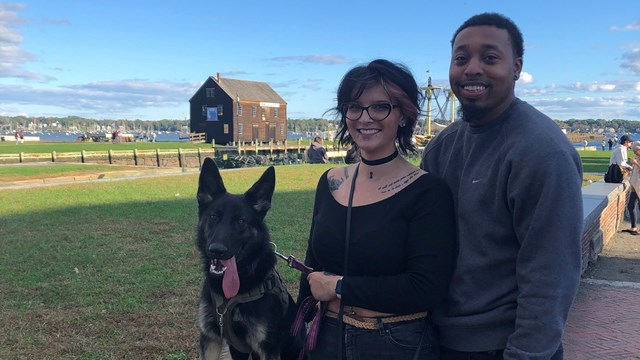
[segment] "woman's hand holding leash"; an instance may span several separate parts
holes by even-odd
[[[342,276],[335,275],[327,272],[317,272],[317,271],[309,274],[307,277],[313,296],[316,300],[323,301],[330,301],[338,298],[336,291],[336,285],[338,281],[342,279]]]

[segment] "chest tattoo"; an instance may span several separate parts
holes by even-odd
[[[388,184],[382,186],[378,188],[381,194],[396,190],[406,185],[412,179],[417,176],[420,170],[417,169],[407,174]]]
[[[332,192],[336,191],[342,184],[345,180],[349,179],[349,174],[348,169],[346,166],[344,169],[344,173],[343,177],[337,178],[331,175],[328,176],[329,190]]]
[[[333,192],[339,189],[339,188],[344,181],[343,178],[337,178],[333,176],[329,176],[328,179],[329,190],[332,192]]]

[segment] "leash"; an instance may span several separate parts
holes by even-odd
[[[290,332],[291,336],[297,336],[302,329],[304,321],[307,317],[313,316],[313,318],[307,337],[305,344],[298,357],[299,360],[303,359],[307,350],[311,350],[315,348],[318,333],[321,321],[327,310],[327,303],[323,302],[320,303],[320,311],[315,312],[318,302],[313,296],[309,296],[302,301],[299,308]],[[307,275],[314,271],[313,269],[305,265],[293,256],[285,256],[277,251],[277,246],[275,243],[271,242],[274,254],[279,258],[287,262],[287,266]]]
[[[277,251],[277,245],[271,241],[270,243],[273,247],[273,253],[282,260],[286,261],[288,266],[301,272],[308,275],[315,270],[305,265],[301,262],[291,255],[290,256],[286,256],[282,254]]]

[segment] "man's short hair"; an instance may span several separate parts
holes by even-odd
[[[469,27],[482,26],[493,26],[507,31],[509,35],[515,56],[521,58],[523,57],[524,50],[523,43],[523,37],[521,32],[517,26],[510,18],[498,13],[483,13],[471,17],[462,24],[455,32],[450,44],[453,45],[458,34],[463,30]]]

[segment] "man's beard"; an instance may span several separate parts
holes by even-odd
[[[458,111],[458,116],[464,121],[471,123],[475,123],[480,121],[486,116],[489,111],[489,108],[479,106],[474,104],[461,104]]]

